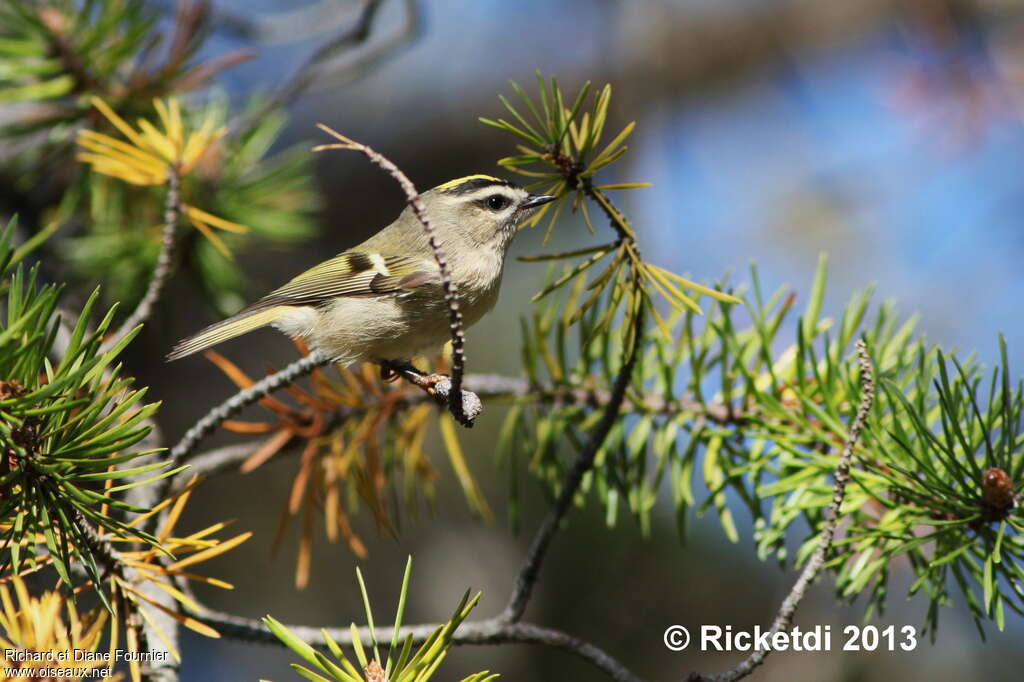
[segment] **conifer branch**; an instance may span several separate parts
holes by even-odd
[[[854,452],[874,401],[875,391],[874,373],[865,342],[861,339],[856,342],[856,349],[860,370],[861,398],[857,411],[849,429],[835,473],[832,498],[825,515],[825,522],[820,532],[818,544],[814,552],[805,565],[798,579],[781,605],[768,634],[769,639],[776,633],[788,630],[794,615],[810,584],[815,578],[824,564],[836,531]],[[695,672],[689,676],[688,682],[735,682],[751,674],[755,668],[762,664],[770,653],[770,649],[759,650],[753,652],[737,666],[719,675],[708,677]]]

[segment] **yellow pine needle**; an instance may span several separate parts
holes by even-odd
[[[115,652],[117,651],[119,644],[120,622],[119,615],[119,599],[113,599],[111,602],[111,626],[109,631],[108,644],[108,660],[116,660]]]
[[[232,538],[221,543],[216,546],[203,550],[171,564],[166,568],[169,570],[175,570],[206,561],[230,550],[242,543],[252,536],[252,532],[246,532]]]
[[[188,490],[178,497],[174,504],[157,536],[161,540],[166,540],[179,519],[190,496],[190,490]]]
[[[167,573],[182,577],[192,581],[201,582],[208,584],[212,586],[230,590],[234,590],[234,585],[225,581],[215,578],[182,571],[168,571]]]
[[[670,282],[657,269],[644,263],[642,267],[641,272],[658,290],[663,296],[671,302],[674,299],[693,310],[696,314],[703,315],[702,309],[689,297],[684,294]]]
[[[230,232],[238,234],[243,234],[249,231],[248,227],[241,224],[226,220],[190,205],[187,205],[183,207],[190,218],[197,219],[208,225]]]
[[[130,528],[135,526],[156,514],[160,513],[163,509],[173,504],[178,500],[183,497],[187,498],[193,489],[199,482],[199,477],[195,474],[188,482],[183,490],[174,496],[164,499],[148,511],[134,518],[131,522],[127,523]],[[117,538],[109,538],[114,541]]]
[[[199,539],[191,540],[182,538],[180,539],[176,538],[170,540],[165,543],[165,548],[174,551],[184,552],[200,550],[216,546],[220,542],[217,540],[203,540]]]
[[[149,626],[150,630],[156,633],[157,636],[162,642],[178,663],[182,661],[179,653],[167,636],[165,632],[151,619],[145,609],[139,609],[139,613]]]
[[[188,172],[210,147],[215,142],[226,134],[226,129],[222,127],[216,130],[212,130],[215,122],[212,116],[206,119],[198,132],[191,136],[183,148],[180,167],[183,173]]]
[[[179,160],[177,150],[168,137],[157,130],[149,121],[140,118],[137,122],[139,128],[142,134],[143,148],[148,148],[161,156],[165,161],[172,162],[176,162]]]
[[[3,605],[3,612],[0,616],[0,623],[7,635],[15,641],[21,640],[20,625],[17,615],[18,611],[15,607],[12,601],[6,585],[0,585],[0,601]],[[17,585],[21,582],[19,577],[15,576],[15,588],[17,591]]]
[[[641,188],[650,187],[652,183],[646,182],[635,182],[633,183],[623,183],[599,185],[595,185],[593,189],[604,190],[620,190]]]
[[[649,304],[649,308],[653,314],[658,327],[665,339],[667,341],[671,342],[673,338],[669,325],[667,323],[658,311],[655,304],[645,292],[644,295]]]
[[[620,146],[631,133],[635,127],[636,122],[632,121],[624,127],[624,129],[599,153],[592,163],[592,165],[598,163],[603,160],[613,152],[616,148]]]
[[[135,627],[126,627],[126,644],[129,651],[134,653],[139,651],[138,640],[138,634]],[[141,682],[141,673],[140,666],[138,661],[133,660],[129,662],[129,672],[132,682]]]
[[[197,612],[203,612],[202,607],[194,600],[173,586],[161,580],[154,580],[149,583],[162,590],[172,597],[177,601],[191,610]]]
[[[174,141],[181,147],[183,139],[183,133],[184,127],[182,122],[182,118],[179,100],[176,98],[170,98],[170,109],[172,125],[168,127],[168,131]]]
[[[211,638],[220,638],[219,632],[195,619],[168,608],[151,598],[129,587],[125,587],[126,591],[131,593],[133,599],[138,600],[140,599],[169,616],[182,625],[199,633]],[[133,651],[137,651],[137,642],[134,643],[135,648],[133,648],[132,637],[135,630],[128,628],[129,649]]]
[[[189,216],[191,224],[198,229],[210,242],[213,247],[225,258],[229,260],[233,260],[233,256],[224,242],[215,234],[211,228],[201,221],[197,220],[191,216]]]
[[[439,426],[450,460],[465,494],[479,513],[489,522],[493,522],[493,515],[482,493],[467,466],[454,427],[454,422],[450,416],[443,414],[439,420]]]
[[[511,172],[528,177],[547,179],[553,179],[558,175],[549,171],[529,171],[517,166],[507,165],[508,164],[502,166]]]
[[[224,529],[231,525],[231,521],[221,521],[193,534],[183,538],[176,538],[171,541],[184,545],[185,544],[197,543],[208,536]]]
[[[101,112],[105,118],[109,121],[137,147],[144,148],[145,146],[141,137],[117,114],[102,100],[97,97],[93,96],[89,98],[91,105]]]
[[[76,155],[76,160],[91,165],[96,172],[120,179],[131,184],[148,186],[162,183],[165,179],[162,175],[158,181],[152,175],[133,166],[104,154],[81,152]]]
[[[169,171],[174,167],[179,175],[188,173],[215,141],[227,132],[223,126],[216,128],[212,112],[194,132],[187,132],[178,99],[154,100],[153,104],[161,131],[149,120],[138,118],[136,130],[99,98],[91,97],[91,103],[130,143],[125,142],[92,130],[80,130],[77,141],[83,151],[75,155],[78,160],[91,166],[94,171],[135,185],[154,186],[166,183]],[[214,233],[212,227],[235,233],[248,233],[248,227],[221,218],[191,206],[183,205],[183,209],[193,226],[203,234],[220,254],[229,260],[233,257],[222,239]]]
[[[78,144],[99,153],[114,156],[114,152],[119,153],[125,157],[129,157],[132,163],[143,165],[155,173],[164,173],[165,165],[155,156],[136,147],[104,134],[88,129],[84,129],[79,132],[78,139]]]
[[[656,266],[649,266],[661,273],[666,277],[679,283],[684,287],[724,302],[735,304],[741,304],[742,300],[736,297],[699,284]]]
[[[306,505],[304,509],[297,556],[295,578],[295,585],[297,589],[303,589],[308,585],[310,573],[312,544],[312,505]]]

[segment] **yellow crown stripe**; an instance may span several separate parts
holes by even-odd
[[[487,180],[502,183],[506,181],[496,177],[484,174],[474,174],[451,180],[433,188],[438,191],[445,191],[453,189],[464,183],[475,180]]]

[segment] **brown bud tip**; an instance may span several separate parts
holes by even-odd
[[[50,7],[44,7],[39,10],[38,17],[40,21],[50,32],[59,34],[66,33],[67,21],[63,14],[57,9]]]
[[[1014,488],[1013,483],[1007,473],[999,468],[993,467],[983,471],[981,482],[984,502],[999,510],[1006,510],[1014,505]]]
[[[28,392],[21,383],[15,380],[0,380],[0,400],[6,400],[23,396]]]
[[[374,659],[369,662],[365,669],[366,682],[386,682],[386,674],[384,669],[380,665],[377,660]]]

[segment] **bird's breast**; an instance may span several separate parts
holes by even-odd
[[[466,327],[473,325],[485,314],[491,310],[497,302],[503,270],[503,254],[488,250],[454,262],[452,266],[452,278],[457,294]]]

